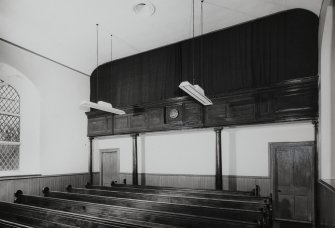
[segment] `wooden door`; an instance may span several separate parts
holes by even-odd
[[[314,167],[313,163],[314,149],[314,142],[300,142],[298,143],[270,143],[270,150],[271,166],[272,170],[271,175],[272,183],[274,218],[281,220],[290,220],[311,222],[313,217],[314,189]]]
[[[118,148],[113,150],[102,150],[101,153],[101,171],[100,175],[101,175],[100,181],[101,185],[106,186],[110,186],[112,181],[119,183],[120,165],[119,156],[119,152]]]

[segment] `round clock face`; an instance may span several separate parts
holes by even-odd
[[[169,115],[171,119],[174,119],[178,117],[179,113],[177,109],[171,109]]]

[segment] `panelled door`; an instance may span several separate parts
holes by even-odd
[[[101,169],[100,177],[101,185],[106,186],[110,186],[112,181],[119,183],[120,166],[119,149],[113,149],[111,150],[101,150],[100,156],[101,160],[101,164],[100,171]]]
[[[314,142],[300,142],[296,143],[270,143],[270,153],[272,172],[271,171],[272,184],[274,217],[276,219],[290,220],[311,222],[313,217],[314,181],[314,165],[313,161],[314,151]]]

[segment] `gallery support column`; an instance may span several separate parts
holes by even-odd
[[[131,135],[133,140],[132,139],[133,143],[133,171],[132,175],[133,185],[138,185],[138,163],[137,146],[137,140],[138,134],[133,134]]]
[[[93,141],[94,137],[89,137],[90,146],[89,161],[89,172],[90,178],[89,182],[92,186],[93,184]]]
[[[214,130],[216,134],[216,166],[215,185],[215,189],[217,190],[221,190],[223,189],[222,182],[222,149],[221,136],[221,132],[223,128],[215,128]]]
[[[319,140],[319,121],[317,120],[312,121],[312,122],[314,126],[314,136],[315,140],[314,145],[314,184],[314,199],[313,218],[313,227],[316,227],[319,222],[320,213],[319,210],[319,202],[318,198],[319,194],[318,186],[319,174],[319,153],[318,155],[319,149],[319,145],[320,147]]]

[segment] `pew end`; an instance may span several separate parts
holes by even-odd
[[[66,191],[71,192],[72,190],[72,185],[68,185],[67,184]]]
[[[260,187],[259,185],[256,185],[254,189],[252,189],[253,195],[254,196],[260,196],[260,190],[261,192]]]
[[[14,203],[20,203],[22,198],[23,192],[22,190],[17,190],[14,194],[15,198]]]
[[[42,191],[43,195],[46,197],[49,195],[50,189],[49,187],[44,187]]]
[[[89,188],[93,185],[89,182],[87,182],[85,186],[85,188]]]

